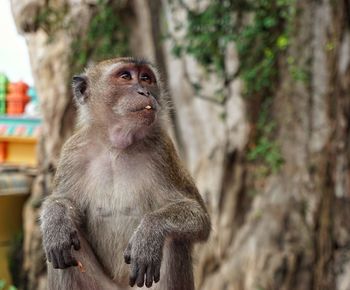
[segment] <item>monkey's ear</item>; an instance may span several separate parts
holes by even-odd
[[[77,76],[73,76],[72,82],[73,92],[75,98],[78,103],[83,104],[86,102],[88,96],[87,95],[87,77],[84,75],[75,75]]]

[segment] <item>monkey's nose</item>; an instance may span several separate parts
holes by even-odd
[[[138,89],[137,93],[144,96],[148,96],[146,97],[150,96],[150,92],[148,90],[142,89]]]

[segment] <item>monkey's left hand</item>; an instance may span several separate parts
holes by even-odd
[[[127,264],[131,264],[131,271],[129,283],[131,287],[136,283],[138,287],[143,287],[144,283],[147,287],[151,287],[153,282],[157,283],[160,279],[160,270],[164,241],[164,237],[159,230],[156,225],[151,225],[143,221],[141,225],[137,229],[132,236],[124,253],[124,259]]]

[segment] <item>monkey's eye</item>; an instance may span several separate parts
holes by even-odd
[[[127,71],[125,71],[121,73],[120,76],[122,78],[127,80],[131,80],[132,76],[131,78],[131,73]]]
[[[151,78],[148,74],[145,74],[141,75],[140,79],[141,79],[142,81],[151,82]]]

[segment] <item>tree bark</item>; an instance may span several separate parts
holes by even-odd
[[[275,142],[279,145],[284,162],[279,171],[261,176],[257,165],[247,159],[247,155],[257,121],[252,116],[262,108],[260,103],[255,107],[243,95],[244,82],[238,77],[231,79],[239,70],[240,61],[234,42],[228,44],[225,53],[225,81],[215,72],[208,73],[194,57],[188,53],[176,58],[172,52],[172,40],[185,41],[188,10],[202,11],[210,1],[131,0],[126,3],[128,14],[125,24],[129,29],[130,54],[148,58],[157,63],[164,74],[174,107],[172,115],[173,134],[182,157],[193,175],[212,217],[213,229],[209,243],[197,246],[195,273],[197,289],[210,290],[293,290],[350,289],[350,260],[348,252],[350,241],[350,164],[350,0],[296,1],[292,3],[298,14],[293,20],[288,49],[278,60],[278,83],[273,89],[270,114],[277,124]],[[69,86],[71,46],[73,39],[88,28],[96,1],[55,1],[25,0],[13,2],[13,10],[18,27],[27,39],[35,81],[42,102],[44,131],[40,144],[40,171],[24,213],[25,227],[25,271],[28,289],[45,289],[45,266],[37,220],[41,199],[51,193],[51,180],[63,142],[72,133],[75,114]],[[68,33],[62,29],[56,30],[54,39],[35,22],[36,16],[48,6],[55,8],[65,6],[65,18],[75,28]],[[289,59],[295,59],[293,65],[308,73],[307,81],[295,79]],[[220,103],[213,97],[219,88],[227,98]],[[201,83],[201,93],[197,93],[193,83]],[[164,40],[162,35],[166,31],[171,37]]]

